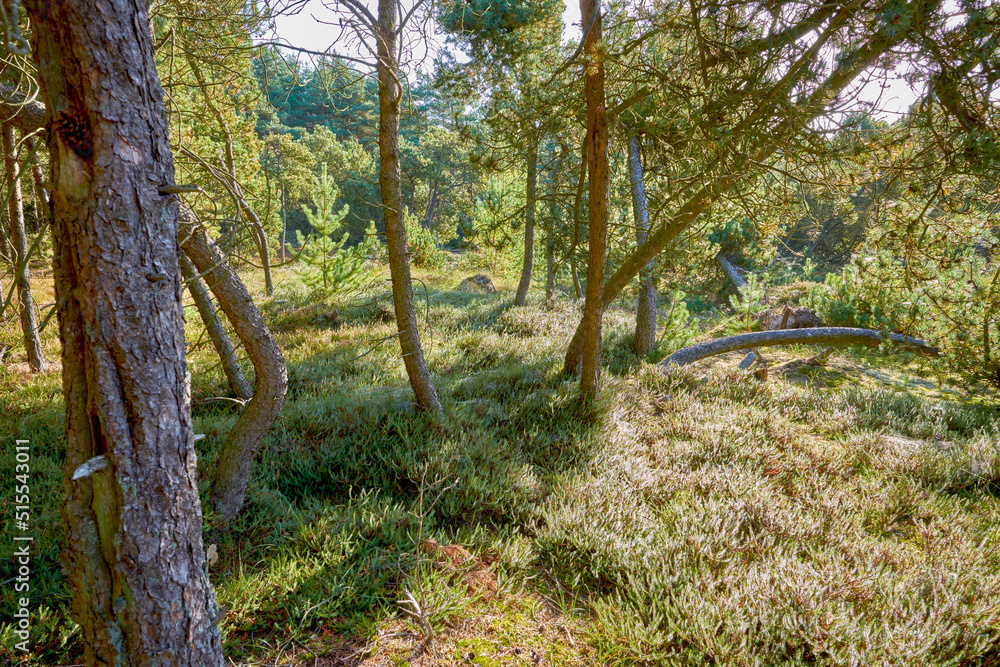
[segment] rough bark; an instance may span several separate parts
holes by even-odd
[[[156,72],[145,4],[137,0],[105,0],[100,4],[71,1],[52,3],[35,0],[25,3],[33,30],[32,45],[43,99],[55,126],[48,139],[53,187],[54,272],[62,349],[67,448],[62,513],[67,532],[63,563],[72,589],[72,614],[80,626],[87,665],[156,666],[222,665],[218,613],[205,562],[183,332],[181,288],[176,232],[177,199],[158,195],[158,187],[173,183],[174,174],[160,84]],[[83,463],[101,455],[107,466],[75,481],[72,475]]]
[[[836,96],[889,49],[907,37],[905,31],[899,31],[891,36],[887,34],[874,35],[848,57],[841,59],[834,70],[812,95],[797,105],[797,113],[778,130],[761,142],[757,152],[731,155],[721,153],[717,163],[704,170],[707,177],[703,185],[679,205],[663,224],[651,232],[644,243],[631,254],[607,280],[604,286],[602,304],[606,308],[644,267],[652,259],[693,223],[719,199],[757,173],[757,165],[767,160],[788,140],[826,109],[827,102]],[[822,33],[799,59],[786,77],[809,62],[859,8],[855,6],[844,7],[826,24]],[[784,79],[763,97],[763,101],[732,130],[733,137],[750,131],[776,98],[787,93]],[[569,371],[579,366],[586,330],[585,322],[581,321],[568,347],[564,367]]]
[[[838,327],[820,327],[818,328],[768,331],[747,333],[697,344],[678,350],[659,363],[662,365],[684,365],[704,358],[737,350],[759,347],[796,344],[855,345],[877,346],[886,341],[906,346],[916,352],[929,356],[937,356],[939,351],[924,340],[895,333],[885,334],[875,330]]]
[[[5,123],[1,127],[5,169],[5,191],[7,196],[10,239],[13,252],[14,281],[17,289],[20,312],[20,320],[29,366],[32,372],[44,372],[46,368],[39,332],[37,313],[30,289],[29,255],[24,215],[22,193],[20,181],[20,165],[17,159],[13,124]]]
[[[641,273],[634,342],[634,350],[637,354],[645,356],[651,352],[655,344],[656,338],[657,291],[653,279],[653,262],[649,261]],[[644,243],[650,227],[640,148],[635,132],[628,132],[630,184],[637,245]]]
[[[581,397],[586,400],[596,399],[599,389],[602,317],[604,309],[603,294],[606,257],[607,225],[607,212],[609,200],[608,137],[607,112],[605,105],[605,74],[602,56],[599,52],[602,35],[601,7],[598,0],[581,0],[582,25],[592,25],[585,41],[586,66],[584,80],[587,111],[588,172],[590,181],[588,202],[589,218],[589,237],[586,296],[582,321],[581,372]]]
[[[523,264],[521,276],[514,300],[514,305],[521,306],[525,304],[532,278],[534,254],[534,235],[536,211],[537,165],[537,141],[531,137],[526,157],[526,190],[524,248]]]
[[[420,409],[438,411],[442,409],[422,352],[414,304],[405,228],[402,217],[402,203],[400,191],[400,157],[398,141],[401,90],[397,57],[396,0],[379,0],[376,30],[377,46],[377,73],[379,96],[379,181],[396,320],[403,359],[417,405]]]
[[[210,503],[223,523],[238,515],[242,506],[254,459],[260,444],[282,408],[287,390],[287,371],[283,355],[242,282],[204,231],[196,222],[190,209],[182,206],[179,236],[181,247],[214,294],[253,363],[255,374],[254,396],[245,407],[223,445],[210,492]]]
[[[182,252],[179,259],[184,281],[206,328],[209,337],[219,356],[225,374],[233,391],[240,400],[248,401],[253,397],[253,392],[239,365],[236,351],[225,330],[219,317],[207,288],[188,257]]]

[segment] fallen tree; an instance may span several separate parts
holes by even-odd
[[[680,349],[661,361],[659,365],[685,365],[704,358],[733,351],[758,347],[798,344],[852,345],[877,346],[887,341],[908,347],[917,352],[929,356],[938,356],[938,349],[921,339],[894,333],[886,334],[875,330],[841,327],[819,327],[816,328],[767,331],[746,333],[696,344]]]

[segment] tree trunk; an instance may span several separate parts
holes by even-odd
[[[524,257],[521,277],[514,300],[514,306],[524,306],[530,287],[533,269],[534,249],[534,236],[536,204],[537,170],[537,156],[538,142],[533,136],[529,141],[526,159],[527,165],[524,246]]]
[[[421,349],[414,304],[400,189],[400,157],[398,144],[400,89],[397,54],[396,12],[398,6],[396,0],[379,0],[378,24],[376,28],[377,54],[378,58],[377,71],[380,110],[379,121],[379,180],[396,319],[404,362],[417,405],[420,409],[438,411],[442,409]]]
[[[759,347],[798,344],[853,345],[878,346],[887,340],[908,347],[921,354],[928,356],[938,356],[939,351],[924,340],[894,333],[884,334],[875,330],[840,327],[818,327],[803,329],[781,330],[746,333],[697,344],[678,350],[659,363],[662,365],[685,365],[704,358],[737,350]]]
[[[100,5],[69,0],[57,3],[34,0],[25,3],[33,30],[32,45],[41,90],[53,127],[48,139],[53,187],[54,272],[62,349],[67,447],[62,514],[67,529],[63,564],[72,589],[72,615],[80,625],[87,665],[154,666],[223,665],[216,601],[208,579],[204,551],[184,343],[175,196],[160,196],[157,188],[175,182],[161,89],[156,72],[145,4],[139,0],[104,0]],[[82,464],[99,455],[106,465],[90,475],[72,479]]]
[[[8,123],[2,123],[2,143],[6,173],[5,188],[8,195],[8,205],[10,237],[13,252],[14,280],[17,289],[20,306],[20,318],[29,366],[32,372],[44,372],[46,367],[38,327],[37,313],[30,289],[29,257],[20,180],[20,168],[15,151],[14,127]]]
[[[253,392],[239,365],[235,349],[223,326],[207,289],[188,257],[182,252],[179,257],[183,278],[204,323],[208,334],[220,358],[223,369],[233,391],[240,400],[248,401],[253,397]]]
[[[28,151],[35,154],[35,158],[32,165],[32,174],[38,207],[38,211],[44,220],[49,220],[51,216],[51,211],[48,191],[44,184],[44,178],[42,169],[37,159],[37,153],[35,153],[35,145],[34,138],[29,136],[24,139],[25,145]]]
[[[282,177],[280,184],[280,195],[281,217],[282,224],[280,238],[280,260],[283,265],[286,260],[287,226],[286,199],[286,190],[284,181]],[[276,158],[279,175],[281,175],[281,157],[276,148]]]
[[[545,296],[546,302],[550,302],[554,299],[555,283],[555,245],[553,235],[554,230],[549,228],[546,239],[546,273]]]
[[[582,296],[576,260],[576,252],[579,242],[582,221],[581,216],[582,197],[587,178],[589,147],[589,141],[585,139],[582,145],[580,170],[574,202],[573,215],[574,228],[572,241],[568,253],[574,290],[574,299],[579,300]],[[578,356],[572,366],[566,368],[566,372],[574,372],[579,363]]]
[[[653,280],[653,262],[649,261],[640,273],[640,289],[637,310],[634,349],[637,354],[645,356],[651,352],[655,344],[656,336],[657,292]],[[629,152],[630,182],[634,220],[636,227],[637,244],[642,246],[649,231],[649,215],[643,173],[642,160],[638,140],[634,132],[629,131],[628,136]]]
[[[424,227],[431,230],[437,197],[437,189],[435,184],[431,182],[428,204],[425,213],[425,220]]]
[[[603,58],[599,51],[602,35],[602,20],[599,0],[581,0],[581,25],[592,25],[585,41],[586,66],[584,82],[587,106],[587,126],[589,189],[589,239],[586,294],[582,324],[583,332],[581,368],[581,397],[585,400],[594,400],[598,396],[601,355],[601,334],[604,305],[602,299],[606,258],[607,226],[607,212],[609,200],[608,137]]]
[[[559,210],[557,186],[558,175],[569,148],[563,143],[560,155],[551,165],[548,178],[549,192],[550,221],[546,234],[546,302],[551,303],[554,297],[556,272],[555,253],[556,241],[555,237],[557,224],[559,219]]]
[[[254,366],[255,382],[253,397],[245,407],[223,445],[210,492],[210,503],[222,522],[227,522],[238,514],[242,506],[254,459],[261,442],[282,409],[287,388],[287,369],[281,352],[245,287],[202,228],[198,226],[190,209],[182,205],[179,237],[182,249],[205,280],[244,346]]]

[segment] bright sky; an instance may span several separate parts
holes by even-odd
[[[277,36],[284,41],[298,47],[320,52],[326,51],[336,41],[335,51],[343,55],[361,57],[368,55],[358,51],[358,47],[337,39],[341,35],[337,15],[325,8],[321,0],[309,0],[297,15],[279,17],[276,22]],[[905,113],[918,95],[902,78],[905,65],[895,76],[884,82],[872,81],[863,88],[859,97],[864,101],[876,102],[883,111],[880,116],[890,121],[899,114]],[[579,4],[577,0],[566,0],[563,18],[564,23],[563,42],[578,42],[581,36]],[[431,40],[438,45],[443,41],[440,35],[434,35]],[[421,68],[429,67],[430,58],[426,58]],[[369,3],[374,12],[374,1]],[[424,54],[416,54],[419,59]]]

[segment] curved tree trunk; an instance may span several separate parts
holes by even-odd
[[[536,211],[537,165],[537,159],[538,143],[535,137],[530,137],[527,151],[526,162],[526,192],[524,246],[523,266],[521,276],[514,300],[514,305],[521,306],[525,304],[532,278],[534,254],[534,235]]]
[[[656,336],[657,291],[653,281],[653,262],[649,261],[640,274],[640,289],[637,310],[634,349],[637,354],[645,356],[651,352],[655,344]],[[630,184],[637,241],[638,245],[644,243],[649,230],[649,215],[643,173],[642,160],[638,140],[634,132],[629,131],[628,136]]]
[[[400,189],[400,157],[398,144],[400,89],[398,63],[396,59],[397,46],[396,17],[397,3],[393,0],[379,0],[379,7],[377,31],[378,57],[377,71],[380,110],[379,119],[379,180],[396,319],[404,362],[417,405],[420,409],[438,411],[442,409],[422,352],[414,304]]]
[[[208,334],[220,358],[223,369],[233,391],[240,400],[248,401],[253,397],[253,392],[239,365],[235,349],[220,320],[208,290],[188,257],[182,252],[179,257],[183,278],[204,323]]]
[[[767,331],[746,333],[693,345],[677,351],[661,361],[659,365],[685,365],[704,358],[733,351],[757,347],[797,344],[851,345],[877,346],[887,340],[911,348],[915,351],[928,356],[937,356],[939,351],[922,339],[896,334],[884,334],[875,330],[840,327],[818,327],[814,328]]]
[[[54,270],[62,352],[67,447],[62,515],[67,529],[63,565],[71,585],[73,618],[80,624],[86,664],[129,666],[222,666],[217,607],[205,563],[183,330],[180,272],[177,257],[177,198],[158,194],[158,187],[174,183],[162,91],[156,73],[145,3],[138,0],[105,0],[101,3],[25,1],[33,32],[31,41],[41,90],[53,127],[48,139],[53,187]],[[82,465],[96,457],[98,464],[75,476]]]
[[[602,22],[600,2],[596,0],[581,0],[581,25],[591,25],[584,47],[587,63],[584,80],[587,108],[588,171],[590,178],[588,207],[589,211],[589,239],[586,294],[582,324],[583,336],[581,352],[581,397],[586,400],[596,399],[599,389],[602,318],[604,309],[603,296],[607,234],[607,212],[609,200],[608,133],[603,60],[598,49],[602,38]]]
[[[261,442],[282,409],[287,388],[287,370],[282,353],[243,284],[201,227],[196,222],[190,209],[182,206],[179,238],[182,249],[205,280],[247,351],[255,369],[255,387],[252,399],[247,404],[223,445],[210,492],[210,503],[221,521],[226,522],[238,514],[242,506],[254,459]]]
[[[44,372],[46,367],[39,333],[36,309],[30,290],[29,256],[24,216],[22,193],[20,181],[20,166],[16,155],[14,129],[11,124],[5,122],[2,126],[2,143],[6,173],[5,182],[5,191],[8,197],[8,218],[10,229],[10,239],[13,252],[12,263],[15,270],[14,277],[20,305],[20,318],[29,366],[32,372]]]

